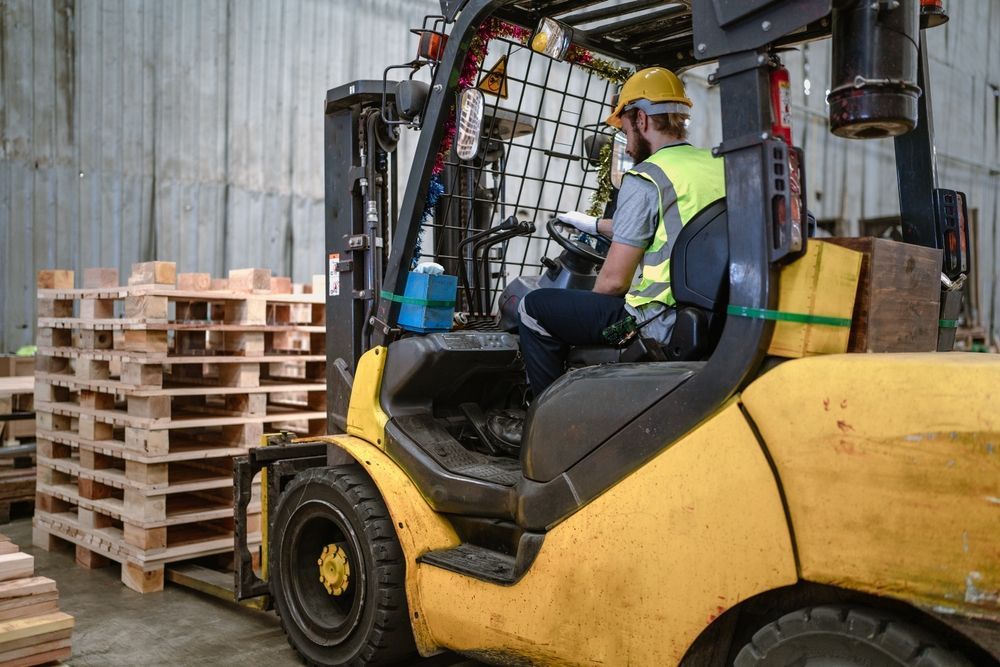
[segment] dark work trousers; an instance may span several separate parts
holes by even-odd
[[[570,346],[585,345],[607,345],[601,334],[605,328],[623,320],[627,315],[624,298],[582,290],[543,288],[527,293],[520,305],[520,344],[530,386],[536,398],[554,381],[565,372],[565,363]]]

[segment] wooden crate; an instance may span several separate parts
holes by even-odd
[[[920,352],[935,351],[938,345],[941,286],[942,251],[880,238],[832,238],[825,241],[863,253],[858,294],[848,348],[852,352]]]
[[[142,592],[162,589],[164,564],[233,550],[232,459],[258,444],[264,430],[279,422],[306,436],[325,431],[325,330],[323,294],[295,293],[289,280],[273,279],[268,270],[234,270],[226,281],[213,280],[206,274],[176,274],[172,263],[154,262],[134,266],[126,287],[119,286],[116,272],[102,268],[85,272],[83,289],[72,288],[72,275],[54,288],[46,275],[39,278],[38,364],[35,397],[38,420],[38,480],[35,535],[43,549],[63,540],[76,546],[79,564],[90,567],[121,562],[123,583]],[[260,508],[257,501],[250,507],[252,525]]]

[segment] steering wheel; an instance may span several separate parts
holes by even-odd
[[[578,239],[571,239],[567,236],[560,233],[556,227],[556,225],[568,227],[575,229],[570,225],[566,225],[558,221],[558,218],[553,217],[548,220],[546,224],[546,229],[551,239],[572,255],[599,266],[606,260],[606,253],[600,252],[590,245]]]

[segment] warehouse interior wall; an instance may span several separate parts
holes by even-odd
[[[381,78],[383,67],[412,59],[416,38],[408,32],[427,14],[439,12],[438,0],[0,0],[0,327],[0,352],[32,342],[36,270],[47,268],[117,267],[124,283],[133,262],[155,259],[177,261],[178,271],[204,271],[221,277],[231,268],[263,267],[302,283],[323,270],[323,100],[327,89],[354,79]],[[1000,68],[1000,6],[992,0],[948,2],[951,21],[928,32],[939,185],[966,192],[977,223],[978,323],[1000,338],[1000,234]],[[784,55],[793,81],[794,141],[806,150],[809,208],[819,219],[842,221],[844,233],[858,234],[863,220],[899,215],[893,141],[852,142],[828,133],[825,94],[829,86],[829,42],[819,42]],[[692,144],[711,147],[720,141],[717,91],[707,85],[708,66],[684,74],[696,110],[691,126]],[[416,134],[404,131],[400,147],[400,177],[404,184]]]

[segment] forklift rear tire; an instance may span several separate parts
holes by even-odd
[[[751,641],[739,651],[734,662],[735,667],[784,667],[790,665],[859,665],[934,667],[973,667],[970,662],[945,648],[931,635],[922,629],[879,611],[870,608],[835,606],[822,606],[803,609],[788,614],[756,631]]]
[[[297,476],[283,492],[273,518],[270,545],[271,593],[290,644],[309,665],[381,665],[397,663],[415,652],[405,593],[405,562],[390,515],[375,485],[357,465],[310,469]]]

